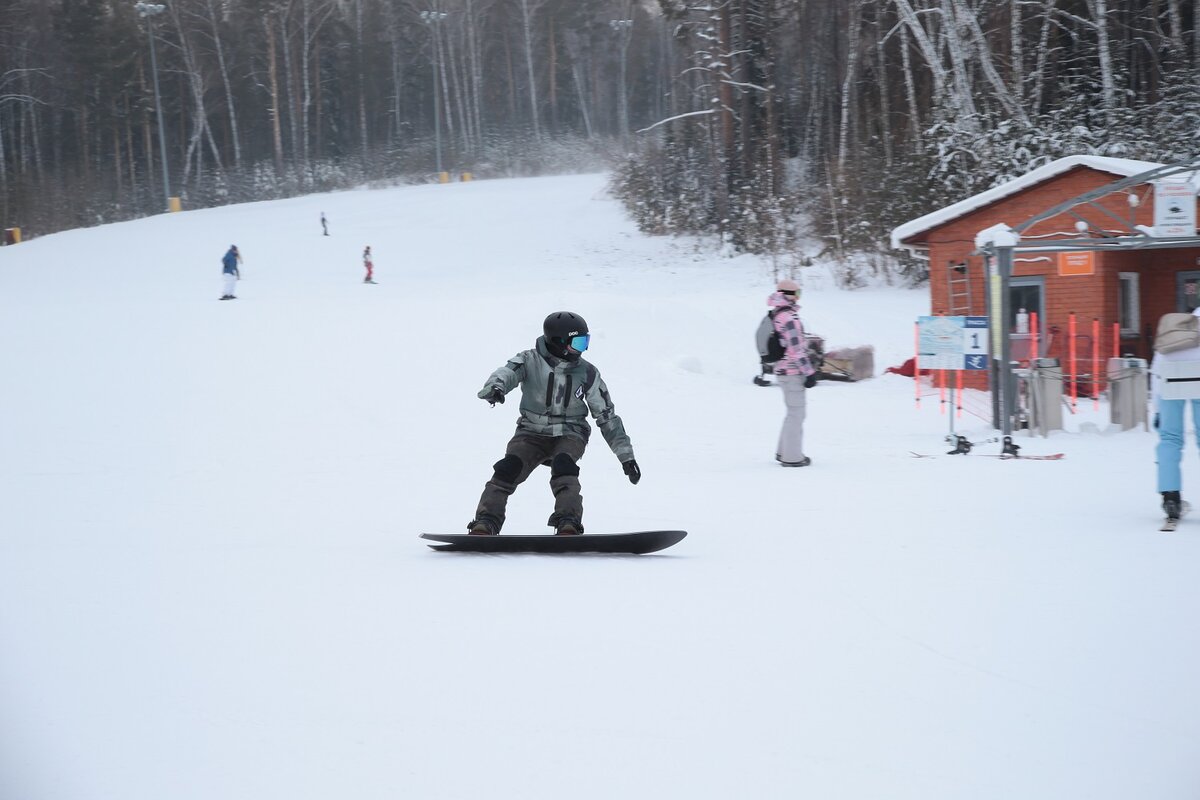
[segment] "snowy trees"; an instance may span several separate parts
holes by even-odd
[[[1163,160],[1195,147],[1200,4],[1190,0],[358,0],[169,0],[156,26],[169,166],[187,207],[327,188],[376,177],[432,174],[436,167],[487,174],[548,171],[565,141],[620,155],[619,190],[648,229],[715,231],[737,247],[754,250],[790,247],[796,211],[808,205],[819,232],[837,250],[874,247],[895,222],[1028,169],[1071,148]],[[127,0],[0,0],[0,223],[37,231],[160,210],[161,191],[146,35]]]
[[[584,138],[597,153],[653,119],[668,93],[669,72],[662,66],[669,43],[659,19],[639,0],[198,0],[167,0],[155,26],[172,192],[182,194],[186,207],[317,190],[378,177],[433,175],[439,151],[447,169],[484,175],[552,170],[553,153]],[[0,0],[0,226],[21,225],[31,234],[162,210],[162,190],[146,32],[135,17],[133,0]],[[568,162],[587,163],[576,154]]]
[[[829,246],[837,251],[881,248],[894,224],[983,189],[1063,154],[1089,152],[1166,161],[1195,155],[1200,40],[1197,3],[1170,0],[659,0],[659,6],[677,28],[676,42],[690,65],[677,76],[675,93],[689,100],[670,120],[651,128],[643,155],[623,170],[622,192],[650,229],[668,227],[720,232],[742,247],[762,250],[790,240],[762,232],[764,220],[805,205]],[[680,171],[697,171],[698,183],[688,192],[702,207],[686,210],[679,195],[651,200],[644,191],[675,191],[688,180]],[[707,154],[697,165],[696,149]]]

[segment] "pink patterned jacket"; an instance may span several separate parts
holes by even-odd
[[[815,370],[808,357],[807,341],[801,321],[797,313],[798,309],[794,302],[780,292],[774,292],[769,296],[767,305],[773,310],[773,321],[775,329],[785,349],[785,355],[774,365],[774,375],[795,375],[806,376],[814,374]]]

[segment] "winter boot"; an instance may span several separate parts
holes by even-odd
[[[1179,491],[1162,492],[1163,501],[1162,506],[1168,520],[1177,521],[1180,519],[1184,510],[1184,504],[1181,498]]]
[[[480,518],[472,521],[468,526],[469,535],[484,535],[489,536],[498,534],[498,530],[494,523],[489,520]]]
[[[556,524],[556,535],[562,536],[579,535],[583,533],[583,526],[578,520],[572,517],[563,517],[558,520]]]
[[[790,462],[782,461],[777,455],[777,459],[782,466],[787,467],[804,467],[809,466],[812,462],[809,457],[805,456],[799,461],[795,462]]]

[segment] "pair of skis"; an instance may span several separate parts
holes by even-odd
[[[1060,460],[1066,455],[1062,453],[1039,455],[1023,455],[1019,452],[1021,448],[1013,442],[1010,436],[989,439],[980,443],[995,442],[1003,442],[1001,454],[987,454],[970,452],[977,443],[973,443],[964,436],[959,435],[954,438],[955,448],[945,454],[950,455],[962,455],[997,458],[1005,460]],[[935,458],[935,455],[918,453],[910,450],[911,456],[919,458]]]
[[[1065,457],[1065,453],[1043,454],[1033,455],[1000,453],[1000,454],[966,453],[961,455],[966,455],[973,457],[978,457],[995,458],[1003,460],[1044,460],[1049,461],[1060,460]],[[910,451],[911,455],[916,458],[936,458],[937,454],[924,454]],[[960,455],[959,453],[950,452],[946,455]]]

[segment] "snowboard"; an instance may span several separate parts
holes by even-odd
[[[662,530],[607,534],[585,534],[566,536],[544,534],[536,535],[496,535],[492,536],[457,534],[422,533],[419,537],[435,543],[429,545],[432,549],[444,551],[491,553],[532,553],[555,554],[605,553],[614,554],[644,554],[659,551],[678,543],[688,534],[684,530]]]

